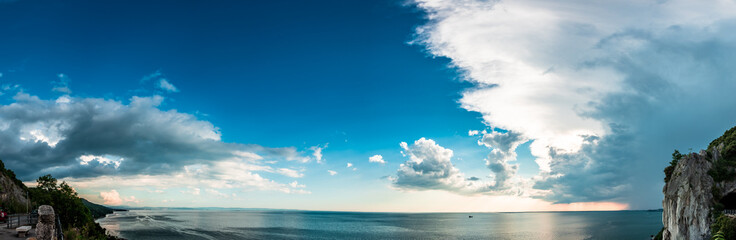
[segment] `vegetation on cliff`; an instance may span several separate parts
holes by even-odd
[[[720,137],[711,142],[708,147],[708,153],[722,145],[724,146],[719,151],[721,155],[721,159],[715,162],[713,167],[709,173],[713,178],[715,182],[728,181],[736,179],[736,171],[733,169],[736,168],[736,126],[727,131]]]
[[[25,213],[30,211],[29,201],[27,198],[27,188],[21,181],[17,179],[13,171],[5,168],[4,163],[0,162],[0,205],[3,209],[5,211],[11,214],[16,213]]]
[[[721,214],[715,221],[711,226],[711,232],[714,233],[713,239],[728,239],[736,239],[736,219],[733,217]]]
[[[31,198],[36,206],[45,205],[51,205],[60,219],[64,230],[65,239],[117,239],[116,237],[108,236],[103,228],[99,224],[95,223],[92,213],[78,196],[75,190],[65,182],[57,185],[57,180],[50,175],[47,175],[37,178],[37,187],[30,188]]]
[[[105,206],[93,203],[90,202],[83,198],[81,198],[83,204],[89,209],[91,214],[94,219],[105,217],[108,214],[114,213],[114,209],[109,208]]]
[[[671,176],[675,169],[675,167],[679,161],[683,156],[678,150],[674,150],[674,151],[672,155],[672,160],[670,161],[670,165],[668,166],[664,169],[665,177],[664,179],[665,183],[668,182],[671,177]]]
[[[736,127],[733,127],[711,142],[706,150],[694,153],[681,154],[678,150],[674,151],[669,165],[664,169],[666,186],[663,190],[665,197],[663,201],[663,217],[664,229],[654,239],[676,239],[736,239],[736,216],[723,214],[725,208],[734,209],[734,194],[736,186]]]

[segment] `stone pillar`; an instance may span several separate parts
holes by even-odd
[[[39,240],[56,240],[56,234],[55,223],[56,219],[55,215],[54,210],[51,206],[47,205],[43,205],[39,207],[38,214],[39,214],[38,218],[38,222],[36,228],[36,238]]]

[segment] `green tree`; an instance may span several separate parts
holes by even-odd
[[[37,187],[29,189],[36,205],[49,205],[53,207],[61,222],[64,230],[70,234],[78,236],[78,239],[116,239],[105,234],[105,230],[95,223],[90,211],[83,203],[74,189],[65,182],[57,185],[58,181],[50,175],[45,175],[37,178]]]
[[[679,161],[684,156],[676,149],[675,149],[672,155],[672,160],[670,161],[670,165],[665,168],[664,171],[665,175],[664,182],[668,182],[671,177],[672,173],[674,172],[675,168]]]

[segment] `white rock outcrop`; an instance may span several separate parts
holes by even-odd
[[[716,183],[708,173],[714,163],[720,159],[719,149],[723,148],[722,144],[709,154],[703,149],[699,154],[693,153],[685,155],[680,159],[673,172],[669,181],[665,185],[663,189],[664,196],[662,221],[664,226],[663,239],[668,240],[693,239],[711,239],[710,226],[713,220],[711,214],[714,205],[719,199],[713,199],[713,187],[717,186],[716,190],[722,196],[736,190],[736,181]]]

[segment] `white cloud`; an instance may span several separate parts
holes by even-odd
[[[369,162],[374,163],[386,164],[385,163],[385,162],[382,156],[380,155],[375,155],[370,157],[369,158]]]
[[[329,144],[325,144],[325,146],[324,147],[318,146],[314,146],[309,149],[313,151],[313,157],[316,159],[317,163],[321,163],[323,158],[322,151],[327,148]],[[307,161],[310,159],[306,159]]]
[[[213,196],[220,198],[227,198],[231,197],[231,196],[224,193],[218,191],[214,189],[207,189],[204,191],[206,191],[208,195]]]
[[[159,88],[168,92],[179,92],[179,91],[174,85],[170,83],[167,79],[162,78],[158,80],[158,85],[157,85]]]
[[[80,163],[82,165],[89,165],[91,161],[95,161],[100,164],[105,165],[113,165],[117,169],[120,165],[125,159],[121,157],[112,155],[97,156],[93,155],[83,155],[79,157]]]
[[[123,199],[125,202],[136,203],[136,204],[141,203],[141,201],[136,199],[136,197],[134,196],[129,196],[131,197],[127,197]]]
[[[113,100],[67,96],[54,100],[46,100],[20,91],[14,97],[15,102],[0,106],[0,155],[8,168],[13,168],[21,179],[33,179],[44,174],[51,174],[76,186],[86,185],[99,189],[117,188],[124,185],[161,188],[194,186],[202,189],[213,188],[231,188],[247,191],[274,191],[286,193],[308,193],[290,189],[287,183],[280,183],[264,177],[259,172],[275,173],[295,178],[304,177],[303,172],[282,164],[278,169],[270,166],[282,160],[309,159],[309,155],[292,147],[280,148],[270,148],[257,145],[222,142],[220,130],[210,122],[199,120],[195,116],[173,110],[164,111],[158,108],[164,98],[160,96],[142,97],[132,97],[128,104]]]
[[[421,138],[410,145],[403,141],[400,145],[403,149],[402,153],[409,157],[409,160],[401,164],[397,172],[397,176],[390,179],[395,187],[406,190],[443,190],[465,194],[486,193],[496,189],[489,183],[478,181],[469,181],[452,163],[451,159],[453,155],[453,151],[440,146],[430,139]]]
[[[277,169],[277,172],[282,175],[294,178],[300,178],[304,176],[304,174],[296,170],[284,168],[281,168]]]
[[[233,154],[237,156],[241,157],[247,160],[259,160],[263,159],[263,157],[257,154],[252,152],[240,151],[234,151]]]
[[[468,132],[468,136],[474,136],[479,134],[479,131],[477,130],[469,130]]]
[[[296,181],[294,181],[289,184],[292,188],[305,188],[306,186],[307,185],[300,184]]]
[[[103,204],[116,206],[117,205],[121,205],[123,201],[120,197],[120,195],[117,191],[113,189],[113,190],[106,192],[100,192],[100,196],[102,197],[104,201]]]
[[[539,187],[558,194],[541,196],[548,200],[565,202],[611,200],[640,201],[655,205],[657,180],[662,176],[641,169],[661,169],[665,163],[652,161],[666,156],[676,146],[706,143],[732,125],[736,114],[722,110],[736,108],[736,100],[729,97],[736,84],[732,79],[736,37],[733,33],[736,28],[736,3],[729,1],[589,1],[569,0],[552,2],[536,0],[500,1],[468,0],[415,0],[416,4],[428,13],[430,21],[418,29],[419,38],[417,42],[425,45],[433,55],[447,57],[475,86],[465,90],[460,101],[463,108],[481,113],[488,127],[504,129],[533,141],[530,149],[542,171],[538,177]],[[512,159],[513,153],[494,147],[489,159]],[[688,137],[672,138],[666,134],[687,132]],[[595,189],[611,189],[616,194],[604,194]],[[585,162],[583,169],[569,161]],[[647,182],[631,189],[633,181]],[[504,161],[489,162],[505,168]],[[708,124],[697,120],[707,118]]]
[[[353,164],[348,162],[346,165],[347,168],[351,168],[353,165]]]
[[[200,195],[201,191],[201,189],[200,188],[192,187],[188,187],[188,189],[180,192],[182,193],[194,195]]]
[[[326,171],[330,174],[329,175],[333,176],[338,174],[338,172],[332,170],[328,170]]]

